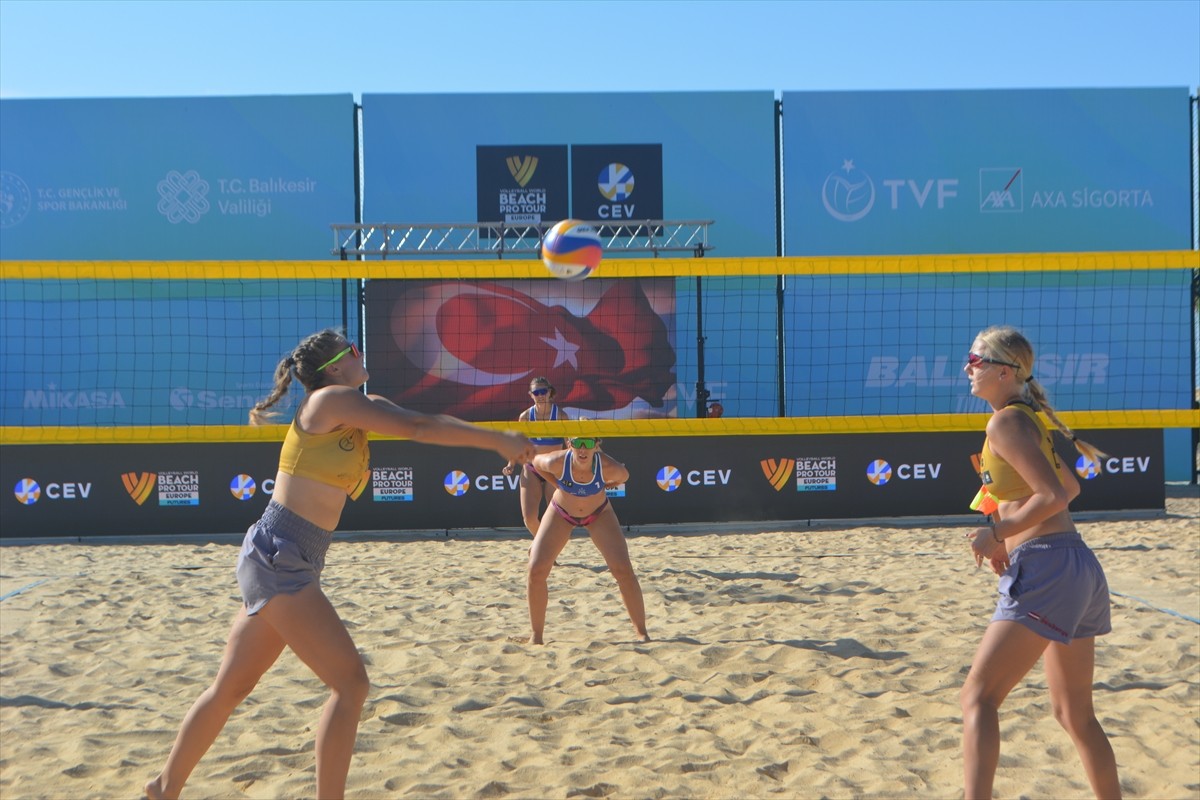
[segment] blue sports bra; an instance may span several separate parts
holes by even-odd
[[[573,455],[569,455],[565,458],[562,475],[555,482],[559,489],[568,494],[579,497],[593,496],[605,492],[606,487],[603,472],[602,461],[598,452],[594,455],[595,467],[594,473],[589,482],[581,483],[575,480],[572,469]]]
[[[537,446],[563,446],[563,437],[558,437],[529,437],[529,441]],[[556,404],[552,404],[549,421],[558,421],[559,408]],[[528,411],[528,420],[533,422],[538,421],[537,418],[536,406],[531,406]]]

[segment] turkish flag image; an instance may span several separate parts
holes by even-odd
[[[562,407],[586,410],[594,417],[675,416],[674,278],[604,280],[595,278],[580,282],[548,280],[478,281],[432,281],[376,280],[366,284],[368,390],[423,413],[446,413],[472,421],[514,419],[531,404],[527,388],[531,378],[546,376],[557,391],[555,402]]]

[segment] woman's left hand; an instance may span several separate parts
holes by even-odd
[[[996,541],[993,535],[993,527],[984,525],[965,535],[965,537],[971,540],[971,546],[977,567],[981,567],[984,560],[988,560],[993,571],[998,575],[1002,574],[1008,567],[1008,557],[1007,550],[1002,543]]]

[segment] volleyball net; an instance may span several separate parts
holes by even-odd
[[[536,260],[483,261],[111,262],[9,261],[0,263],[4,366],[0,373],[0,443],[191,442],[279,440],[278,426],[248,426],[248,409],[270,391],[274,367],[302,337],[331,326],[362,342],[371,390],[410,408],[510,428],[529,403],[529,380],[546,376],[556,388],[558,404],[602,436],[978,431],[987,408],[970,394],[961,366],[977,331],[998,323],[1022,328],[1038,350],[1034,372],[1069,425],[1079,428],[1200,428],[1197,400],[1197,279],[1200,257],[1195,251],[1152,252],[873,257],[607,259],[596,276],[580,282],[553,281]],[[280,409],[292,409],[302,392],[295,384]]]

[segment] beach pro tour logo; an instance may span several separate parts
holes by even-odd
[[[866,471],[868,480],[872,483],[878,486],[884,486],[891,480],[893,472],[891,465],[885,460],[879,459],[874,461],[868,466]]]
[[[377,502],[411,502],[413,498],[414,477],[412,467],[373,467],[372,472],[372,485],[373,499]]]
[[[661,468],[656,475],[656,481],[659,488],[665,492],[672,492],[678,489],[682,482],[682,474],[676,467],[668,465]]]
[[[793,459],[783,458],[779,459],[765,459],[760,461],[760,466],[766,479],[777,492],[782,490],[788,483],[795,463]]]
[[[507,166],[510,173],[519,186],[523,188],[530,180],[536,171],[538,164],[538,156],[527,155],[525,156],[508,156],[505,160]]]
[[[24,505],[33,505],[38,501],[41,495],[41,486],[33,479],[26,478],[17,482],[14,488],[14,494],[18,502]]]
[[[156,208],[174,225],[185,221],[194,225],[211,209],[207,196],[210,185],[194,170],[189,170],[183,173],[172,169],[157,186],[160,199]]]
[[[255,494],[257,490],[257,485],[253,478],[246,474],[237,474],[231,481],[229,489],[234,498],[243,501],[250,500]]]
[[[154,489],[158,476],[154,473],[124,473],[121,477],[126,491],[130,497],[139,506],[145,503]]]
[[[876,197],[875,186],[870,176],[856,167],[852,159],[845,159],[840,169],[830,173],[826,178],[822,187],[822,201],[826,210],[833,218],[843,222],[854,222],[863,218],[872,210]]]
[[[1091,480],[1100,476],[1103,471],[1100,464],[1081,454],[1077,459],[1074,468],[1078,476],[1086,480]]]
[[[460,470],[453,470],[445,476],[443,485],[446,492],[455,497],[460,497],[467,493],[470,487],[470,481],[468,476]]]
[[[476,145],[476,188],[477,221],[494,223],[499,221],[509,225],[530,225],[569,218],[569,194],[568,149],[566,145],[509,144],[505,145]],[[493,235],[491,231],[480,230],[481,239]]]

